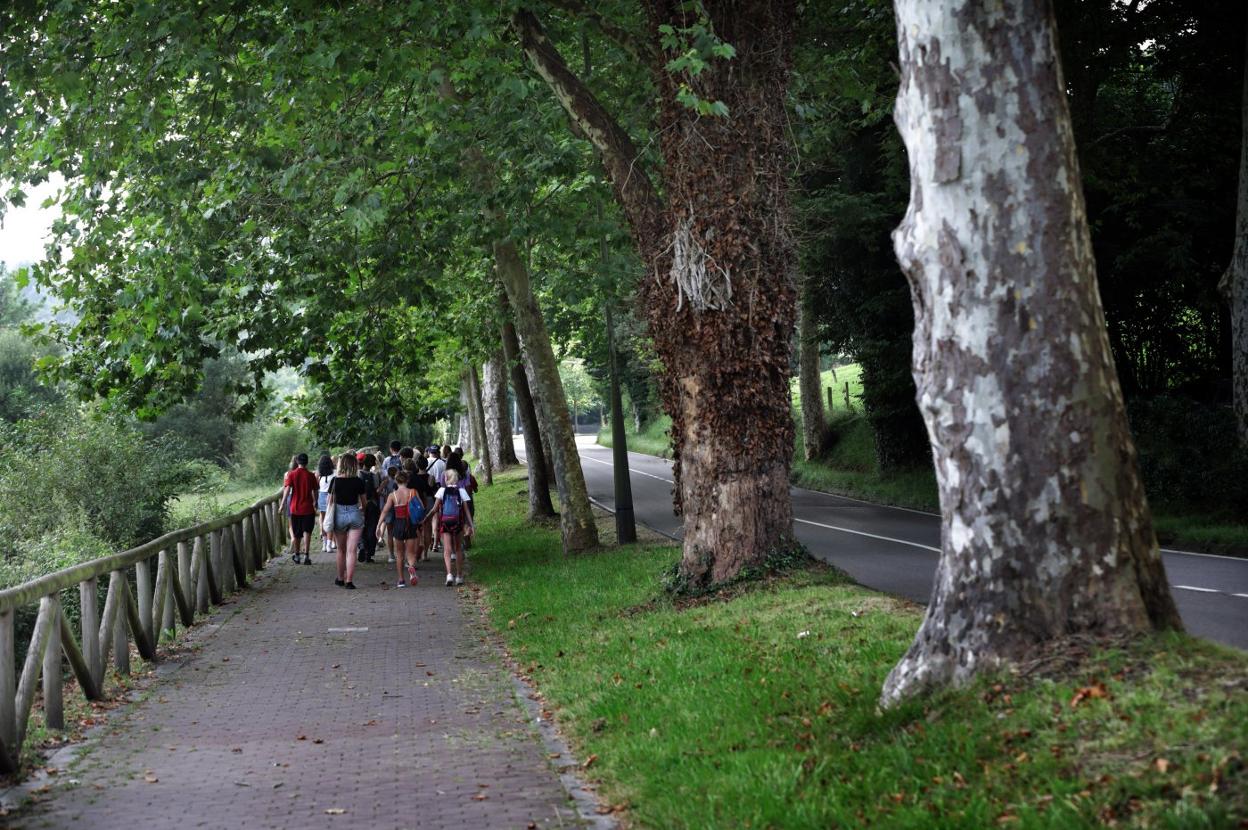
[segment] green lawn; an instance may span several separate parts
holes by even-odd
[[[171,504],[169,528],[174,529],[185,527],[239,511],[280,490],[280,483],[269,485],[261,485],[243,482],[230,482],[220,491],[201,493],[191,493],[180,496]]]
[[[884,675],[905,649],[919,622],[919,608],[849,584],[834,570],[816,566],[741,592],[733,598],[678,607],[661,592],[662,576],[680,555],[674,546],[644,545],[573,557],[560,555],[557,532],[524,523],[523,471],[512,471],[479,494],[482,536],[472,558],[472,582],[482,587],[490,619],[556,719],[607,803],[626,810],[629,822],[642,827],[1093,827],[1112,820],[1136,826],[1185,828],[1232,827],[1248,816],[1248,728],[1248,656],[1176,634],[1118,647],[1051,674],[989,677],[970,688],[880,713],[875,704]]]

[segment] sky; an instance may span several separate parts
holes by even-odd
[[[0,260],[11,269],[24,264],[29,264],[42,259],[44,246],[52,223],[60,214],[59,207],[41,208],[41,202],[53,195],[64,180],[57,176],[40,186],[28,189],[26,203],[22,208],[9,208],[0,220]]]

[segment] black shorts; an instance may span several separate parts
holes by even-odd
[[[315,515],[310,514],[308,515],[292,515],[290,518],[290,524],[292,532],[295,538],[298,539],[305,535],[312,536],[315,520]]]
[[[419,524],[415,524],[411,522],[406,518],[395,518],[391,526],[391,534],[393,539],[401,541],[418,538],[419,534]]]

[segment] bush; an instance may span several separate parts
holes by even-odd
[[[1237,445],[1233,412],[1228,408],[1176,397],[1130,400],[1128,412],[1139,455],[1140,467],[1150,499],[1155,506],[1178,512],[1195,512],[1241,520],[1248,514],[1248,453]]]
[[[143,543],[167,531],[169,505],[176,494],[196,486],[203,472],[183,460],[179,447],[170,439],[145,439],[135,427],[117,418],[63,404],[0,431],[0,454],[5,459],[0,469],[0,557],[3,561],[3,578],[10,584]]]
[[[291,456],[306,451],[315,462],[314,449],[309,435],[301,428],[295,425],[275,423],[262,424],[257,422],[249,426],[244,432],[240,442],[241,451],[237,460],[236,476],[245,481],[266,484],[280,480],[289,467]]]

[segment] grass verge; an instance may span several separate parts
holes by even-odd
[[[1233,827],[1248,816],[1248,656],[1177,634],[1084,653],[1077,644],[1036,661],[1029,672],[988,677],[968,688],[879,713],[875,701],[886,673],[906,648],[919,622],[920,608],[849,584],[836,570],[820,567],[795,572],[717,601],[675,604],[660,590],[661,575],[680,555],[675,546],[639,545],[573,557],[562,557],[556,531],[524,523],[523,471],[503,474],[479,494],[483,542],[473,556],[473,581],[482,586],[489,617],[577,752],[607,805],[626,812],[630,823],[647,827],[992,827],[1090,827],[1110,823],[1157,827]]]

